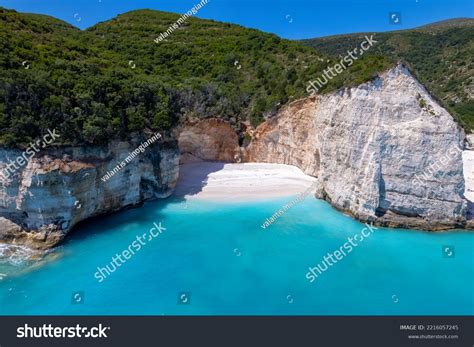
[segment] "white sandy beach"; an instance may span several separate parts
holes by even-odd
[[[214,162],[195,162],[180,165],[180,175],[175,192],[175,196],[181,196],[187,199],[202,199],[214,201],[230,201],[228,202],[262,200],[281,197],[297,195],[305,191],[317,180],[313,177],[306,175],[299,169],[293,166],[278,164],[254,163],[231,164]]]
[[[462,152],[463,158],[463,171],[465,182],[465,197],[470,201],[474,202],[474,150],[466,150]]]

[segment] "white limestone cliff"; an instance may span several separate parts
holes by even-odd
[[[47,150],[38,154],[29,161],[27,165],[19,169],[8,179],[0,177],[0,241],[4,241],[28,245],[33,248],[48,248],[58,243],[71,228],[79,222],[91,217],[120,210],[128,206],[134,206],[148,199],[168,197],[172,193],[178,177],[179,154],[176,149],[155,145],[149,147],[109,179],[104,182],[101,178],[129,155],[138,146],[125,142],[113,142],[107,147],[73,147]],[[18,150],[0,150],[0,170],[10,159],[14,159],[22,153]]]
[[[405,67],[400,65],[380,75],[373,81],[325,95],[314,96],[294,102],[281,110],[278,115],[259,126],[245,154],[246,161],[283,163],[297,166],[306,173],[319,179],[318,197],[326,199],[334,206],[349,213],[362,220],[369,220],[382,225],[400,227],[412,227],[434,230],[465,226],[467,214],[467,202],[464,197],[464,185],[462,155],[464,140],[463,132],[447,111],[439,105]]]
[[[405,67],[400,65],[382,74],[374,80],[356,87],[343,89],[326,95],[317,95],[296,101],[282,108],[279,113],[259,126],[253,134],[253,139],[247,148],[239,148],[237,135],[230,125],[218,119],[211,119],[189,123],[175,130],[176,141],[152,146],[105,182],[100,179],[139,145],[122,142],[112,142],[106,147],[71,147],[46,150],[39,153],[9,179],[0,177],[0,241],[21,244],[34,248],[46,248],[54,246],[80,221],[135,205],[149,199],[168,197],[172,193],[179,175],[180,150],[183,161],[212,160],[279,163],[297,166],[305,173],[317,178],[317,197],[326,199],[335,207],[363,220],[386,226],[437,230],[455,228],[474,228],[474,224],[467,209],[473,205],[464,198],[465,184],[462,155],[465,134],[445,109],[439,105]],[[0,170],[22,151],[0,149]],[[474,191],[474,186],[465,191]]]

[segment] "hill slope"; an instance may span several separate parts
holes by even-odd
[[[418,78],[429,90],[457,119],[468,130],[474,130],[474,19],[463,18],[435,23],[411,30],[380,33],[376,33],[375,37],[378,42],[367,54],[382,55],[393,62],[401,61],[408,65]],[[344,55],[347,51],[360,44],[366,34],[356,34],[342,35],[301,41],[305,44],[332,56]]]
[[[141,132],[145,130],[164,131],[188,117],[217,117],[230,120],[237,128],[244,119],[256,124],[289,100],[306,95],[306,82],[313,76],[320,75],[327,64],[327,57],[297,42],[281,39],[271,34],[215,21],[190,18],[164,41],[157,43],[153,41],[181,16],[147,9],[127,13],[83,31],[50,17],[19,13],[0,8],[0,81],[0,145],[15,146],[26,144],[52,128],[61,129],[61,141],[65,144],[104,143],[113,138],[125,139],[133,132]],[[325,92],[344,85],[357,84],[372,78],[390,65],[387,59],[375,57],[368,57],[358,61],[339,78],[328,84]]]
[[[358,46],[364,38],[364,34],[345,35],[306,41],[302,43],[281,39],[275,35],[220,22],[190,18],[163,41],[156,43],[154,39],[176,22],[180,16],[176,14],[147,10],[132,11],[83,31],[52,17],[20,13],[0,8],[0,145],[23,147],[51,129],[61,130],[62,144],[105,143],[114,138],[127,139],[132,132],[165,131],[190,117],[216,117],[228,120],[238,129],[242,121],[250,120],[255,126],[290,100],[307,95],[306,82],[322,75],[323,70],[340,60],[339,55],[345,55],[347,50]],[[375,34],[377,44],[345,71],[330,81],[320,92],[324,93],[346,86],[357,85],[370,79],[400,60],[405,61],[419,79],[458,119],[467,129],[474,129],[473,77],[474,27],[469,20],[437,23],[414,30]]]

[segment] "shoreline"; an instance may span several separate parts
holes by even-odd
[[[306,175],[297,167],[281,164],[253,163],[195,162],[180,164],[180,175],[173,196],[183,198],[187,200],[200,200],[231,203],[242,202],[263,201],[278,198],[295,196],[300,194],[316,182],[316,178]]]

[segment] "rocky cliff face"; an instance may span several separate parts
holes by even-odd
[[[176,136],[178,140],[179,147],[181,154],[181,162],[206,161],[217,161],[234,162],[240,160],[240,150],[238,140],[238,136],[231,126],[226,122],[222,120],[213,118],[198,121],[188,122],[176,130]]]
[[[237,135],[229,124],[217,119],[211,119],[188,123],[175,130],[176,143],[153,145],[106,181],[101,179],[129,155],[138,145],[122,142],[113,142],[107,147],[75,147],[45,150],[37,154],[28,163],[9,178],[0,177],[0,241],[22,244],[35,248],[47,248],[57,244],[74,225],[85,219],[136,205],[148,199],[168,197],[172,192],[178,177],[179,161],[204,160],[263,162],[294,165],[318,179],[317,197],[326,199],[337,208],[347,212],[362,220],[393,227],[410,227],[434,230],[458,227],[474,227],[473,219],[468,220],[467,200],[463,197],[464,187],[462,151],[465,136],[447,111],[440,107],[404,66],[398,66],[369,83],[321,96],[314,96],[291,103],[282,109],[279,114],[258,127],[248,148],[239,148]],[[0,171],[10,160],[14,160],[23,153],[18,150],[0,150]]]
[[[33,248],[48,248],[59,242],[74,225],[85,219],[102,214],[116,211],[128,206],[136,205],[148,199],[168,197],[172,192],[178,177],[179,152],[172,147],[157,143],[147,148],[108,180],[102,180],[105,174],[111,171],[132,152],[138,145],[122,142],[115,142],[106,147],[75,147],[47,150],[39,153],[29,161],[27,165],[18,170],[9,178],[0,177],[0,241],[7,241],[26,245]],[[0,150],[0,170],[10,160],[15,160],[22,152],[18,150]]]
[[[259,126],[250,145],[245,152],[245,161],[283,163],[297,166],[307,174],[317,177],[319,181],[318,197],[326,199],[337,208],[348,212],[362,220],[370,220],[383,225],[398,227],[413,227],[433,230],[457,227],[463,227],[466,222],[467,202],[463,197],[464,186],[462,156],[464,137],[462,131],[445,109],[439,106],[422,85],[402,66],[398,66],[369,83],[322,96],[315,96],[295,102],[282,109],[279,115]]]

